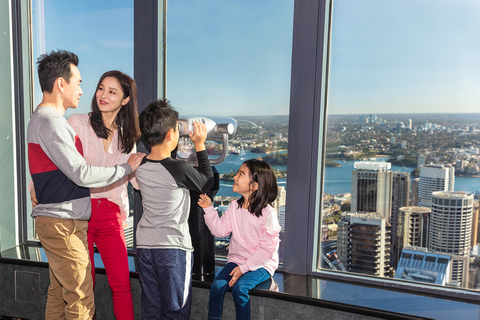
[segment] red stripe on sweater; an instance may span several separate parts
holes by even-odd
[[[39,144],[29,143],[28,148],[29,167],[31,175],[55,170],[58,170],[58,168],[50,159],[43,150]]]
[[[29,143],[28,146],[28,150],[29,168],[32,175],[34,174],[52,171],[54,170],[58,170],[58,168],[45,153],[39,144]],[[80,139],[77,134],[75,137],[75,146],[79,153],[83,156],[83,147]]]
[[[75,138],[75,145],[79,153],[83,156],[83,148],[82,143],[78,135],[76,135]]]

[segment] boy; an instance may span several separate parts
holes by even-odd
[[[198,171],[187,162],[171,158],[171,153],[177,146],[179,138],[178,121],[178,113],[172,108],[167,100],[158,100],[149,104],[139,117],[140,129],[143,136],[151,146],[151,153],[144,158],[136,173],[137,181],[142,195],[143,215],[138,224],[136,235],[138,271],[142,289],[141,308],[142,319],[188,319],[191,307],[191,270],[193,263],[193,248],[189,231],[188,220],[190,209],[190,190],[200,193],[208,192],[214,183],[214,176],[205,147],[206,128],[203,123],[193,122],[194,130],[189,135],[197,150]]]

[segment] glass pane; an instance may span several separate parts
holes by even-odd
[[[288,134],[293,17],[293,1],[216,1],[205,0],[188,2],[178,1],[168,1],[167,70],[167,96],[173,106],[180,112],[180,116],[196,115],[233,117],[237,122],[236,134],[229,136],[228,156],[223,162],[215,166],[220,174],[220,187],[215,197],[215,206],[221,215],[232,200],[240,196],[232,190],[234,174],[246,159],[261,158],[271,164],[276,171],[279,188],[279,196],[275,204],[282,228],[284,229],[286,173]],[[222,239],[216,239],[216,257],[225,257],[229,244],[229,237]],[[217,158],[221,148],[217,141],[207,141],[213,158]],[[280,247],[280,261],[282,256]]]
[[[0,188],[2,191],[0,195],[0,201],[2,209],[0,209],[0,250],[4,250],[17,245],[16,224],[17,215],[16,208],[16,185],[15,181],[16,177],[15,152],[16,142],[14,120],[13,114],[14,114],[13,78],[12,69],[13,61],[11,39],[8,32],[4,32],[4,36],[0,37],[0,55],[3,61],[0,65],[0,95],[2,98],[0,105],[0,111],[2,115],[0,122],[0,135],[1,139],[0,144],[0,164],[2,168],[0,175]],[[4,1],[0,3],[0,29],[9,31],[11,26],[9,2]]]
[[[133,0],[105,0],[101,1],[91,0],[79,1],[46,0],[42,1],[32,1],[33,33],[33,56],[36,61],[41,54],[60,49],[73,52],[79,56],[79,69],[81,73],[83,94],[78,109],[68,109],[65,114],[66,118],[75,113],[87,113],[91,111],[91,103],[99,78],[104,72],[112,70],[119,70],[133,77]],[[133,198],[130,196],[130,207],[124,227],[129,247],[133,242]],[[34,82],[35,107],[41,102],[42,96],[35,65]],[[28,226],[29,230],[33,230],[33,219],[29,219]],[[133,192],[129,187],[129,193]]]
[[[478,269],[469,259],[478,257],[478,240],[471,242],[473,197],[478,200],[480,187],[478,155],[480,116],[478,109],[480,79],[479,46],[475,36],[480,32],[480,24],[477,17],[480,12],[480,4],[476,1],[449,2],[415,1],[361,1],[335,0],[333,6],[327,114],[326,150],[324,165],[322,224],[322,249],[317,268],[435,285],[479,290]],[[453,205],[462,209],[445,214]],[[431,196],[433,191],[443,191],[438,195]]]

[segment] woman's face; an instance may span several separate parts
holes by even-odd
[[[127,104],[129,100],[129,97],[124,98],[124,93],[120,84],[118,80],[114,77],[107,77],[103,79],[96,92],[96,96],[97,102],[99,108],[102,113],[113,113],[116,115],[123,105]]]

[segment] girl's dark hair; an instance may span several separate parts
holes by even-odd
[[[255,215],[257,217],[261,217],[263,209],[274,202],[278,194],[278,188],[276,179],[273,171],[268,163],[257,159],[251,159],[243,162],[249,170],[252,182],[258,182],[258,189],[252,192],[249,198],[249,202],[248,211]],[[237,202],[240,209],[245,201],[243,195]]]
[[[96,93],[103,80],[107,77],[115,77],[119,82],[123,92],[123,98],[131,97],[126,105],[122,106],[116,117],[115,122],[119,126],[118,135],[118,140],[119,150],[125,153],[130,153],[140,137],[140,132],[138,122],[137,89],[135,81],[127,75],[116,70],[106,72],[100,77],[92,101],[92,111],[90,115],[90,123],[94,131],[99,138],[107,139],[111,130],[105,127],[102,117],[102,113],[97,105]]]

